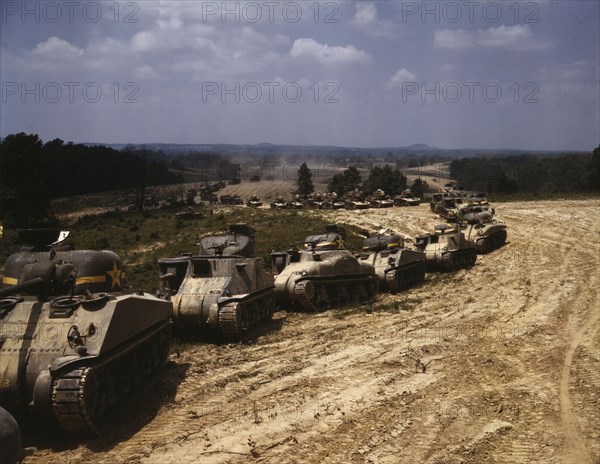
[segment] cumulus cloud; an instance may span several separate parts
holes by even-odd
[[[322,44],[311,38],[302,38],[294,41],[293,45],[289,51],[289,55],[293,58],[299,58],[306,57],[314,59],[323,64],[329,65],[348,64],[353,64],[355,63],[362,64],[370,62],[370,56],[367,52],[358,49],[352,45],[340,46],[330,46],[326,44]]]
[[[417,76],[405,68],[401,68],[391,77],[387,83],[387,88],[392,88],[402,84],[404,82],[414,81]]]
[[[389,21],[378,19],[376,5],[369,2],[363,2],[355,4],[355,13],[352,22],[358,29],[369,35],[377,37],[393,37],[395,34],[395,30],[393,24]]]
[[[55,36],[53,36],[44,42],[37,44],[34,48],[31,53],[37,57],[52,60],[70,61],[78,58],[82,56],[84,52],[83,50],[73,45],[66,41]]]
[[[514,50],[538,50],[550,48],[554,45],[549,40],[537,37],[533,33],[528,24],[519,24],[512,26],[501,25],[497,27],[492,27],[486,30],[468,31],[461,29],[452,30],[448,29],[435,31],[434,40],[434,46],[437,48],[456,50],[479,47],[490,48],[504,48]]]

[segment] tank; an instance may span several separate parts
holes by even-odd
[[[457,220],[459,211],[465,204],[462,197],[449,197],[447,198],[443,198],[437,206],[436,210],[438,215],[447,220],[452,222]]]
[[[464,233],[467,239],[475,243],[478,253],[485,254],[497,249],[505,244],[507,237],[507,229],[506,225],[496,220],[493,216],[493,209],[490,210],[487,206],[479,206],[470,209],[481,210],[483,211],[472,211],[464,214],[462,218],[464,222]]]
[[[252,194],[254,195],[251,195],[247,202],[247,206],[250,207],[259,207],[263,205],[263,203],[258,197],[256,194]]]
[[[397,292],[407,289],[424,280],[426,269],[426,257],[423,251],[405,248],[404,239],[399,235],[391,233],[387,230],[381,230],[377,235],[365,238],[363,245],[363,252],[360,256],[361,262],[367,262],[373,265],[379,282],[379,289]]]
[[[359,209],[370,209],[370,202],[366,201],[361,194],[349,194],[345,201],[345,205],[346,209],[352,210]]]
[[[399,195],[394,198],[394,202],[395,206],[417,206],[421,203],[420,199],[413,196],[410,190],[405,190]]]
[[[286,209],[288,208],[288,204],[282,196],[278,196],[270,205],[271,209]]]
[[[373,195],[369,199],[370,207],[377,208],[386,208],[394,206],[394,202],[389,195],[387,195],[382,189],[378,189],[373,192]]]
[[[475,264],[477,257],[477,251],[474,243],[466,239],[458,224],[444,224],[435,227],[435,233],[421,235],[416,238],[416,248],[426,253],[427,272],[438,270],[447,271],[454,271],[463,268],[469,268]]]
[[[354,301],[367,301],[375,297],[378,287],[378,283],[373,264],[358,260],[344,245],[346,234],[344,228],[334,225],[328,225],[324,234],[308,236],[304,241],[303,249],[272,253],[271,257],[275,280],[275,299],[278,304],[289,307],[298,307],[307,311],[319,311],[338,306]]]
[[[263,270],[263,260],[255,257],[255,230],[245,224],[235,224],[229,226],[226,234],[201,238],[199,255],[194,256],[190,254],[173,258],[159,259],[161,286],[159,296],[171,301],[173,314],[177,330],[184,333],[197,333],[203,336],[216,334],[226,341],[238,341],[251,331],[270,321],[274,310],[274,300],[273,296],[274,280],[271,274]]]
[[[78,436],[100,435],[114,424],[119,412],[161,365],[166,362],[169,349],[171,304],[151,295],[127,290],[124,268],[118,256],[111,251],[77,250],[56,246],[48,248],[49,236],[58,231],[25,231],[20,235],[34,245],[8,257],[4,265],[3,287],[0,291],[0,405],[20,419],[57,421],[67,435]]]

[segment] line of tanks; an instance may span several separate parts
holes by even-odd
[[[323,234],[309,235],[299,247],[271,253],[272,274],[264,270],[262,260],[255,255],[255,230],[244,224],[230,225],[226,234],[201,238],[198,255],[187,253],[177,257],[159,259],[160,283],[156,295],[133,291],[128,287],[121,259],[112,251],[76,250],[61,245],[56,230],[22,231],[22,240],[32,245],[8,257],[4,267],[3,284],[0,295],[0,406],[24,420],[44,420],[59,424],[66,435],[74,436],[97,436],[119,419],[119,413],[136,392],[167,360],[172,322],[178,332],[217,336],[226,341],[237,341],[270,321],[276,307],[319,311],[355,302],[370,302],[379,291],[399,292],[424,281],[425,273],[435,270],[451,271],[475,265],[478,246],[464,234],[459,223],[436,227],[432,233],[417,236],[414,247],[406,246],[404,238],[385,229],[373,235],[366,232],[361,252],[353,253],[345,247],[346,230],[337,224],[327,226]]]

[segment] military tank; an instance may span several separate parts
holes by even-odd
[[[255,230],[245,224],[229,225],[226,235],[207,236],[201,239],[199,255],[195,256],[188,254],[179,257],[159,259],[160,276],[161,282],[159,296],[171,301],[176,328],[181,332],[192,332],[208,335],[212,332],[220,335],[227,341],[236,341],[252,330],[269,321],[274,311],[274,300],[273,296],[274,280],[271,274],[263,270],[262,260],[254,256]]]
[[[472,267],[475,263],[477,258],[477,252],[475,244],[471,241],[466,239],[460,228],[460,224],[442,224],[435,227],[434,233],[426,234],[416,237],[416,248],[426,253],[426,258],[427,272],[438,270],[447,271],[454,271],[459,269]]]
[[[507,229],[506,225],[496,220],[493,215],[493,208],[491,209],[487,206],[472,206],[469,211],[461,216],[464,222],[464,233],[467,239],[475,243],[478,253],[485,254],[497,249],[505,244],[507,237]]]
[[[386,208],[394,206],[394,202],[392,198],[388,195],[381,189],[376,189],[373,193],[369,199],[370,207],[375,208]]]
[[[249,198],[247,202],[247,206],[249,207],[253,207],[257,208],[263,205],[263,203],[256,194],[252,194]]]
[[[308,236],[305,240],[302,249],[275,252],[270,255],[275,276],[275,301],[283,306],[299,307],[307,311],[319,311],[345,304],[352,301],[367,301],[375,297],[379,286],[373,265],[366,262],[359,261],[344,245],[346,234],[344,228],[336,225],[326,226],[325,234]]]
[[[8,257],[4,266],[3,287],[0,291],[0,405],[20,419],[57,421],[67,435],[88,436],[100,435],[117,420],[121,409],[167,359],[169,349],[171,304],[151,295],[127,290],[125,274],[121,261],[113,251],[76,250],[58,245],[57,230],[21,231],[21,239],[33,245]]]
[[[360,256],[360,260],[373,265],[379,280],[379,289],[397,292],[411,287],[424,280],[426,269],[426,257],[423,251],[405,248],[404,239],[399,235],[391,233],[388,229],[384,229],[374,236],[367,236],[363,243],[363,252]]]
[[[288,208],[288,204],[282,196],[278,196],[270,205],[271,210],[272,209],[286,209]]]

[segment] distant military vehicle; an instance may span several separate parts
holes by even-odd
[[[50,419],[58,422],[66,434],[76,436],[98,435],[114,424],[119,412],[150,378],[157,369],[166,362],[169,350],[171,304],[151,295],[126,290],[125,272],[118,256],[111,251],[77,250],[58,247],[59,230],[21,230],[22,240],[33,245],[8,257],[4,265],[3,287],[0,291],[1,352],[0,359],[0,405],[10,411],[18,418]]]
[[[484,193],[475,193],[477,194],[473,194],[468,197],[468,202],[469,204],[478,205],[489,205],[487,197],[488,196]]]
[[[464,233],[467,239],[474,242],[479,253],[487,253],[503,246],[507,238],[507,226],[493,218],[493,209],[486,205],[481,206],[473,206],[469,207],[470,211],[462,215],[464,223]]]
[[[408,191],[396,196],[394,199],[394,204],[397,206],[417,206],[421,203],[420,199],[415,197]]]
[[[473,266],[477,258],[477,251],[474,243],[466,239],[458,224],[449,225],[445,224],[436,226],[434,233],[426,234],[416,237],[416,247],[426,253],[427,268],[427,272],[438,270],[452,271]]]
[[[365,200],[362,194],[358,193],[351,193],[346,196],[345,201],[346,209],[352,210],[361,209],[367,209],[371,206],[370,202]]]
[[[331,225],[326,228],[325,234],[309,236],[305,239],[303,249],[271,253],[273,270],[276,275],[275,282],[275,297],[277,302],[284,306],[297,306],[307,311],[318,311],[356,301],[366,301],[375,297],[378,286],[378,282],[373,265],[358,260],[344,245],[346,233],[343,227]]]
[[[324,195],[320,194],[311,194],[307,199],[306,203],[307,207],[315,209],[323,209],[326,199]]]
[[[449,197],[447,198],[443,198],[437,206],[437,213],[443,218],[450,222],[453,222],[458,220],[459,209],[465,204],[462,197]]]
[[[300,195],[295,195],[293,200],[289,202],[288,207],[292,209],[301,209],[304,207],[304,203]]]
[[[377,208],[386,208],[394,206],[394,202],[389,195],[387,195],[382,189],[377,189],[369,199],[370,207]]]
[[[271,209],[286,209],[288,208],[288,204],[282,196],[278,196],[270,205]]]
[[[219,199],[220,203],[224,205],[243,205],[243,199],[238,195],[223,195],[219,197]]]
[[[263,205],[263,203],[258,197],[256,194],[254,194],[250,196],[247,202],[247,206],[250,207],[259,207]]]
[[[219,334],[227,341],[237,341],[254,329],[270,320],[274,310],[273,292],[274,280],[271,274],[263,270],[262,260],[255,257],[255,230],[245,224],[230,225],[226,234],[208,236],[201,239],[199,256],[188,254],[179,257],[159,259],[161,287],[158,295],[171,301],[176,328],[181,332],[190,332],[207,335],[211,332]]]
[[[402,236],[391,233],[385,228],[377,234],[366,238],[363,243],[363,252],[360,256],[360,260],[374,265],[379,282],[379,289],[397,292],[408,288],[424,280],[426,269],[426,257],[423,251],[406,248]]]

